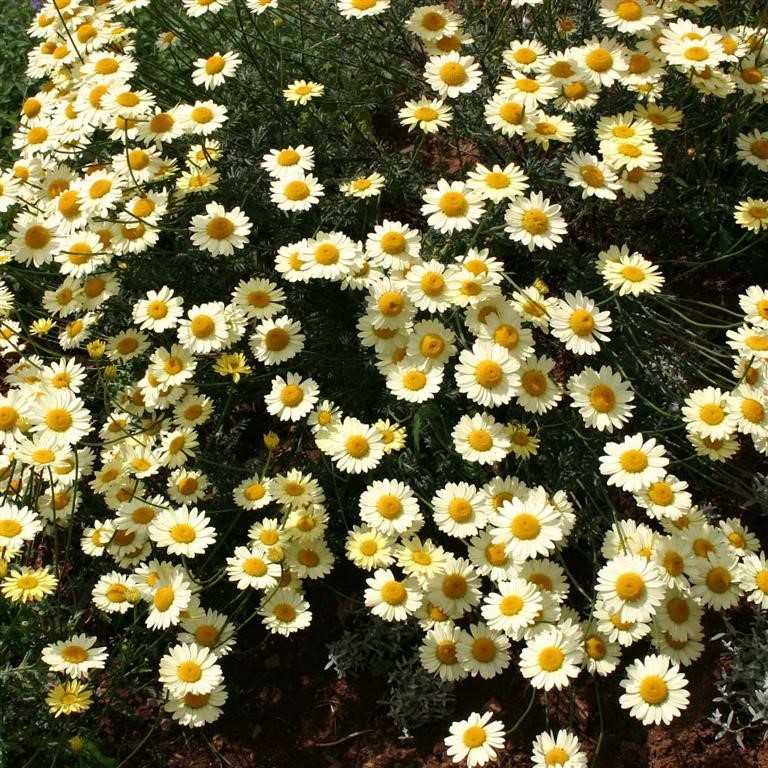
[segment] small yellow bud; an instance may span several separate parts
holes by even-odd
[[[106,343],[100,340],[95,340],[90,342],[86,345],[86,349],[91,359],[100,359],[106,353]]]
[[[105,367],[103,372],[104,377],[109,380],[113,380],[117,377],[118,369],[117,365],[112,364]]]
[[[8,570],[8,563],[5,559],[0,559],[0,578],[4,578],[7,574]]]
[[[549,288],[545,281],[541,278],[537,277],[533,283],[533,287],[537,289],[542,295],[547,295],[549,292]]]
[[[139,589],[134,587],[130,587],[125,591],[125,596],[128,603],[135,605],[139,603],[142,599],[141,593]]]
[[[264,435],[263,440],[264,444],[267,449],[271,451],[277,448],[279,444],[279,438],[276,433],[270,431]]]
[[[273,19],[273,26],[277,28],[282,27],[284,24],[284,20],[280,18],[277,18]]]
[[[85,747],[85,743],[84,739],[79,736],[74,736],[69,739],[69,748],[74,754],[78,754],[82,753]]]

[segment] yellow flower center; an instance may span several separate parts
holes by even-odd
[[[731,576],[728,570],[718,566],[710,569],[707,575],[706,580],[707,587],[713,592],[717,594],[725,593],[729,589],[731,582]]]
[[[73,422],[71,414],[64,408],[54,408],[47,412],[45,419],[48,428],[56,432],[65,432],[72,426]]]
[[[215,330],[215,322],[209,315],[201,314],[195,317],[190,323],[190,331],[195,338],[205,339],[211,336]]]
[[[648,496],[652,503],[659,506],[666,506],[672,503],[674,496],[672,488],[666,482],[660,481],[651,484],[648,489]]]
[[[482,663],[488,663],[493,661],[497,654],[497,649],[495,644],[490,638],[484,637],[480,637],[475,639],[471,647],[471,653],[474,659]]]
[[[613,65],[613,56],[608,50],[598,47],[587,55],[585,59],[585,63],[590,70],[600,73],[608,71]]]
[[[0,406],[0,431],[10,431],[15,429],[19,416],[18,412],[11,406]]]
[[[387,291],[381,295],[378,301],[378,309],[385,317],[395,317],[401,313],[405,306],[405,298],[399,291]]]
[[[591,636],[586,639],[584,647],[585,651],[590,658],[596,660],[601,660],[607,655],[607,649],[605,643],[600,637],[595,636]]]
[[[441,67],[439,71],[439,77],[447,86],[458,86],[467,81],[467,73],[463,65],[458,62],[448,62]]]
[[[177,666],[177,675],[180,680],[187,683],[193,683],[197,682],[202,678],[203,672],[202,667],[197,662],[191,661],[186,661]]]
[[[668,699],[668,687],[665,681],[660,677],[656,675],[651,675],[644,678],[641,682],[639,688],[639,693],[644,702],[651,705],[659,705]]]
[[[310,188],[304,181],[298,180],[291,181],[284,187],[283,192],[284,196],[290,201],[295,202],[304,200],[310,195]]]
[[[190,525],[183,523],[178,523],[170,529],[169,534],[173,540],[179,543],[190,543],[195,540],[197,535],[195,529]]]
[[[88,659],[89,655],[87,651],[80,646],[72,644],[64,647],[61,651],[61,655],[64,660],[70,663],[79,664]]]
[[[532,514],[523,512],[516,515],[510,522],[510,531],[515,538],[522,540],[533,540],[538,536],[541,530],[541,525],[537,517]]]
[[[666,612],[671,621],[677,624],[682,624],[686,622],[690,615],[690,608],[687,601],[685,599],[678,597],[674,597],[666,604]]]
[[[701,62],[707,60],[709,57],[709,52],[704,46],[692,46],[683,51],[683,57],[691,61]]]
[[[547,377],[539,371],[535,370],[528,370],[521,376],[521,383],[526,392],[531,395],[537,397],[545,393],[547,389]]]
[[[560,670],[565,660],[564,653],[557,647],[551,646],[545,648],[540,651],[538,659],[539,665],[545,672],[552,672]]]
[[[477,364],[475,371],[475,379],[480,386],[490,389],[494,388],[502,382],[503,378],[503,370],[499,364],[491,360],[484,360]]]
[[[535,208],[531,208],[524,213],[521,219],[521,225],[525,231],[533,235],[540,235],[547,231],[549,226],[549,219],[546,213],[540,209]]]
[[[479,747],[485,743],[486,739],[486,735],[485,730],[480,726],[474,725],[467,728],[462,735],[462,741],[467,748],[472,749]]]
[[[436,646],[435,651],[435,655],[441,663],[451,665],[457,663],[456,645],[453,641],[447,640],[449,641],[443,641]]]
[[[508,561],[505,546],[501,544],[491,544],[486,546],[484,553],[486,560],[492,565],[498,567],[504,566]]]
[[[463,216],[466,212],[468,208],[468,204],[466,198],[461,192],[450,191],[443,194],[438,202],[438,206],[443,213],[449,217],[454,217]]]
[[[389,581],[382,586],[380,590],[380,594],[383,601],[390,605],[400,605],[407,600],[407,592],[402,583],[395,581]]]
[[[490,434],[486,430],[476,429],[471,431],[468,437],[468,443],[474,450],[482,452],[490,450],[493,445],[493,440]]]
[[[523,105],[515,102],[506,102],[499,107],[499,115],[506,123],[517,125],[522,122],[524,111]]]
[[[724,409],[719,405],[715,403],[710,403],[701,407],[700,412],[700,417],[703,422],[711,426],[715,426],[721,423],[725,417]]]
[[[372,539],[368,539],[360,544],[360,551],[364,556],[369,557],[373,556],[379,549],[376,541]]]
[[[12,538],[18,535],[22,530],[22,526],[18,521],[10,519],[0,520],[0,537]]]
[[[499,610],[502,615],[507,616],[516,616],[522,609],[524,604],[519,595],[508,595],[503,597],[499,604]]]
[[[167,611],[173,603],[175,595],[174,591],[171,587],[165,586],[158,589],[153,597],[153,604],[158,611],[163,612]]]
[[[345,443],[345,449],[348,454],[354,458],[360,459],[368,455],[370,450],[370,446],[368,440],[363,435],[353,435],[348,437]]]
[[[619,460],[620,465],[625,472],[632,473],[638,473],[644,471],[648,465],[648,458],[642,451],[635,449],[631,449],[622,453]]]
[[[570,758],[569,753],[565,750],[558,746],[556,746],[547,751],[545,758],[545,764],[548,766],[555,766],[564,765]]]
[[[295,407],[301,403],[304,398],[304,394],[300,387],[296,385],[288,385],[283,388],[280,394],[280,400],[286,407]]]
[[[243,572],[248,575],[254,577],[263,577],[267,572],[267,564],[260,558],[252,557],[245,560],[242,565]]]
[[[450,517],[455,521],[459,523],[467,522],[472,518],[473,512],[473,508],[469,501],[465,499],[455,498],[449,502],[447,511]]]
[[[34,225],[25,231],[24,240],[26,246],[33,250],[38,250],[47,246],[51,239],[50,231],[46,227],[39,225]]]
[[[643,578],[638,574],[631,572],[620,574],[615,583],[615,588],[617,596],[623,600],[629,602],[635,601],[643,597],[646,591],[645,582]]]
[[[206,231],[209,236],[210,237],[217,240],[224,240],[231,236],[234,233],[235,227],[234,223],[229,219],[220,215],[210,220],[206,226]]]
[[[591,165],[585,165],[580,170],[580,174],[582,178],[589,186],[596,187],[603,187],[605,183],[605,177],[602,171],[597,166]]]
[[[752,423],[759,424],[765,419],[765,407],[758,401],[753,399],[745,398],[741,404],[741,410],[744,417]]]
[[[615,11],[616,15],[621,19],[625,21],[636,21],[641,19],[643,15],[643,11],[641,6],[633,0],[626,0],[617,4]]]

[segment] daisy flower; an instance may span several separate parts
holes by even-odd
[[[401,125],[406,126],[410,132],[416,128],[425,133],[435,133],[450,124],[453,118],[453,112],[450,106],[442,99],[430,99],[425,97],[418,100],[406,101],[404,107],[399,110],[398,117]]]
[[[223,126],[227,119],[228,111],[226,107],[210,100],[205,101],[197,101],[191,105],[184,105],[178,108],[178,121],[186,133],[206,137],[213,133]]]
[[[92,692],[87,685],[76,680],[69,680],[63,683],[58,683],[50,689],[46,697],[46,703],[49,707],[50,712],[56,717],[62,714],[68,715],[85,711],[92,705]]]
[[[516,372],[520,367],[520,362],[514,358],[503,348],[488,341],[477,340],[473,345],[471,350],[463,350],[460,355],[455,376],[459,391],[481,406],[492,407],[509,403],[520,382]]]
[[[390,0],[337,0],[337,6],[340,14],[346,18],[361,18],[380,14],[387,10],[390,6]]]
[[[443,378],[442,368],[431,364],[427,362],[406,360],[405,362],[394,367],[387,373],[386,386],[399,400],[415,403],[421,403],[434,398],[439,391]]]
[[[281,149],[272,149],[264,155],[261,165],[274,179],[280,179],[298,170],[306,173],[314,169],[314,147],[302,145],[291,146]]]
[[[393,540],[374,528],[355,526],[347,535],[345,549],[348,559],[359,568],[370,571],[384,568],[392,564],[395,558],[392,553]]]
[[[553,408],[562,397],[562,393],[559,386],[549,376],[555,365],[555,361],[545,356],[538,357],[534,355],[525,359],[521,364],[518,373],[520,384],[515,396],[521,407],[529,413],[541,414]]]
[[[533,688],[548,691],[554,687],[559,690],[569,686],[572,678],[576,678],[580,672],[583,653],[580,642],[581,631],[578,627],[568,632],[554,627],[539,632],[528,640],[520,655],[520,670],[523,676],[530,681]]]
[[[172,718],[187,727],[199,727],[217,720],[223,712],[221,708],[226,702],[228,695],[223,685],[219,684],[212,690],[204,694],[187,693],[180,697],[170,695],[164,706],[164,710],[172,714]]]
[[[270,200],[277,205],[280,210],[289,211],[306,211],[319,202],[319,198],[324,196],[324,188],[315,177],[310,174],[305,174],[300,168],[291,170],[272,182],[270,186]]]
[[[587,367],[579,374],[572,375],[568,383],[568,392],[572,399],[571,406],[578,409],[585,424],[600,431],[612,432],[616,429],[621,429],[632,416],[634,395],[629,383],[624,380],[608,366],[601,366],[599,371]]]
[[[467,187],[479,193],[483,199],[496,203],[523,195],[528,188],[528,177],[518,165],[510,163],[503,167],[497,164],[490,168],[478,163],[468,175]]]
[[[639,253],[633,253],[629,255],[623,255],[617,260],[606,260],[600,270],[606,285],[621,296],[628,295],[637,296],[643,293],[655,294],[659,292],[665,281],[664,277],[659,271],[659,267],[648,260]]]
[[[384,453],[384,446],[380,431],[374,427],[351,417],[345,417],[329,438],[332,451],[331,457],[341,471],[356,474],[369,471],[378,465]]]
[[[216,540],[216,529],[209,526],[210,518],[196,508],[183,505],[176,509],[166,509],[158,513],[149,526],[148,533],[151,540],[161,547],[165,548],[169,554],[181,555],[191,558],[202,553]]]
[[[378,172],[374,172],[366,176],[357,177],[348,182],[345,182],[339,185],[339,189],[345,196],[363,199],[380,195],[386,181],[386,178]]]
[[[428,188],[423,196],[424,204],[421,209],[422,215],[427,216],[427,223],[441,233],[445,234],[472,228],[477,223],[484,212],[484,203],[481,195],[477,192],[468,188],[464,182],[458,181],[450,182],[444,179],[440,179],[436,188]]]
[[[487,502],[476,486],[462,482],[460,483],[449,483],[437,491],[431,502],[434,512],[434,520],[438,528],[450,536],[461,538],[467,538],[476,534],[485,527],[487,520]]]
[[[502,77],[498,87],[499,94],[512,101],[519,102],[526,110],[534,111],[540,106],[544,105],[555,98],[558,92],[558,88],[555,80],[545,73],[525,73],[517,71],[511,76]]]
[[[623,490],[636,493],[643,487],[663,479],[666,474],[665,467],[669,462],[663,445],[657,445],[655,439],[644,440],[641,433],[626,437],[622,443],[607,443],[604,454],[600,458],[600,473],[608,476],[608,485],[617,486]]]
[[[24,542],[33,540],[43,527],[43,523],[35,513],[26,507],[18,507],[4,502],[0,507],[0,551],[5,550],[13,551],[21,549]]]
[[[319,391],[316,382],[312,379],[303,379],[299,374],[288,372],[284,380],[280,375],[273,378],[271,391],[264,397],[268,412],[283,421],[297,421],[307,416],[317,403]]]
[[[622,708],[630,710],[630,714],[638,719],[645,725],[664,723],[668,724],[688,706],[690,693],[686,690],[687,680],[679,670],[679,666],[672,663],[666,656],[650,655],[641,660],[637,658],[627,669],[627,677],[619,683],[625,691],[620,698],[619,702]]]
[[[716,440],[728,438],[736,431],[738,416],[728,406],[728,395],[718,388],[708,387],[704,389],[694,391],[685,401],[682,413],[688,431],[701,437]]]
[[[523,630],[532,624],[543,607],[541,592],[535,585],[522,578],[513,578],[509,580],[501,581],[497,584],[498,592],[490,592],[484,599],[481,611],[483,618],[491,629],[501,631],[514,639],[521,639]]]
[[[497,92],[488,103],[486,103],[484,111],[485,122],[495,131],[499,132],[508,137],[522,135],[526,130],[529,120],[521,103],[507,98]]]
[[[448,621],[437,625],[426,633],[422,644],[419,650],[419,655],[422,666],[433,674],[437,674],[440,679],[450,682],[454,682],[464,678],[467,674],[457,659],[457,642],[460,636],[461,632],[452,622]]]
[[[291,82],[283,92],[283,98],[287,101],[298,106],[305,105],[311,100],[323,95],[324,91],[324,85],[314,82],[301,79]]]
[[[491,414],[483,412],[472,416],[463,415],[451,433],[455,450],[467,461],[483,464],[492,464],[504,459],[510,449],[510,439],[503,425],[497,422]]]
[[[192,597],[191,586],[184,573],[174,572],[172,576],[167,578],[161,578],[154,583],[151,594],[151,609],[146,618],[146,624],[149,629],[165,629],[180,622],[182,611],[186,610],[190,603]]]
[[[625,50],[623,46],[612,38],[604,38],[600,39],[593,37],[581,47],[573,49],[575,60],[578,65],[595,85],[608,88],[623,75],[628,69]]]
[[[666,475],[664,478],[640,489],[635,495],[638,505],[646,509],[649,516],[660,520],[666,518],[670,520],[676,520],[692,507],[692,498],[688,490],[688,484],[671,475]]]
[[[519,242],[528,247],[530,252],[538,248],[553,249],[557,243],[562,242],[562,236],[567,230],[565,221],[560,214],[561,207],[550,203],[550,199],[545,199],[542,193],[533,193],[530,197],[515,199],[506,210],[505,217],[506,226],[505,230],[513,241]]]
[[[479,66],[471,56],[462,56],[456,51],[452,51],[446,55],[430,56],[425,67],[424,76],[429,86],[441,96],[449,98],[455,98],[462,94],[472,92],[479,87],[481,80],[481,72]]]
[[[292,358],[304,348],[305,335],[301,331],[301,325],[287,316],[282,316],[275,319],[266,319],[256,327],[255,332],[250,338],[249,343],[250,348],[257,360],[269,366],[284,362]]]
[[[416,34],[424,41],[438,39],[442,37],[452,35],[458,32],[462,22],[461,16],[443,4],[422,6],[415,8],[411,15],[405,23],[406,29]]]
[[[529,492],[524,499],[517,497],[503,503],[490,520],[493,542],[505,545],[507,554],[519,561],[551,553],[563,538],[560,515],[549,502],[546,490],[540,486]]]
[[[179,343],[188,349],[194,354],[204,354],[221,349],[229,340],[229,335],[224,304],[220,302],[211,302],[205,304],[193,306],[187,313],[187,317],[179,321],[177,331]]]
[[[224,83],[225,79],[234,76],[241,62],[240,57],[234,52],[230,51],[223,54],[217,52],[207,58],[196,59],[193,63],[195,68],[192,75],[194,85],[203,85],[208,91]]]
[[[197,247],[206,250],[214,255],[232,255],[235,249],[242,249],[248,241],[248,235],[252,226],[249,220],[238,207],[228,211],[219,203],[212,202],[206,205],[206,214],[194,216],[191,222],[190,230],[193,244]]]
[[[602,18],[602,23],[607,27],[616,29],[620,32],[632,34],[649,30],[661,20],[661,12],[657,6],[647,0],[603,0],[598,12]]]
[[[428,582],[437,574],[444,572],[447,563],[452,557],[448,555],[444,549],[434,544],[431,539],[422,540],[417,535],[403,540],[396,550],[397,565],[403,570],[406,575],[416,577],[422,586],[427,586]]]
[[[586,754],[581,751],[578,738],[568,730],[559,730],[556,735],[553,731],[547,731],[540,734],[534,739],[532,758],[534,768],[550,768],[555,765],[561,768],[587,768],[588,763]]]
[[[409,485],[396,480],[378,480],[371,483],[361,495],[359,501],[361,519],[368,525],[385,535],[394,536],[404,533],[410,529],[419,515],[419,503]]]
[[[97,641],[96,637],[83,634],[76,634],[71,636],[66,640],[45,646],[42,652],[42,661],[49,666],[50,672],[59,672],[64,673],[73,678],[86,677],[91,669],[103,669],[108,655],[105,647],[94,647]]]
[[[582,189],[582,199],[592,196],[603,199],[613,200],[617,197],[616,192],[621,186],[616,175],[606,164],[601,162],[595,155],[582,152],[574,152],[570,157],[561,167],[564,174],[569,180],[569,186]]]
[[[596,306],[593,300],[578,291],[574,294],[568,293],[550,310],[550,323],[552,336],[565,343],[566,349],[577,354],[594,354],[600,350],[600,341],[608,341],[608,334],[613,327],[609,311],[595,311]]]
[[[735,575],[741,589],[745,592],[747,601],[755,604],[764,609],[768,607],[768,565],[763,551],[757,554],[751,552],[746,554],[741,561]]]
[[[482,679],[490,679],[500,674],[508,667],[510,660],[509,649],[511,644],[503,633],[491,629],[483,623],[470,624],[469,632],[461,632],[457,642],[457,657],[464,670],[474,677],[479,675]]]
[[[502,722],[492,721],[493,713],[489,711],[482,715],[473,712],[468,719],[452,723],[449,736],[444,739],[445,743],[448,748],[448,755],[457,763],[466,760],[468,768],[485,765],[488,761],[495,761],[498,750],[504,749],[505,739],[504,735],[505,727]]]
[[[233,582],[240,591],[249,588],[266,591],[273,590],[278,584],[283,570],[279,564],[271,562],[266,558],[260,548],[250,548],[242,546],[236,548],[232,557],[227,558],[227,574],[229,581]]]
[[[263,623],[271,633],[287,636],[310,625],[312,618],[312,614],[307,603],[301,594],[292,589],[284,588],[276,591],[264,602],[259,610],[259,614],[263,617]]]
[[[422,601],[422,594],[417,580],[412,578],[397,580],[390,569],[377,569],[372,576],[365,581],[368,586],[364,594],[365,605],[371,609],[372,614],[388,621],[404,621],[418,609]]]
[[[620,614],[621,621],[647,622],[653,616],[657,607],[664,599],[665,585],[658,567],[642,555],[616,555],[598,571],[596,590],[606,610]]]
[[[194,643],[181,643],[171,647],[161,659],[159,667],[159,679],[173,696],[183,696],[188,693],[198,695],[208,693],[223,681],[223,676],[215,654],[211,651]]]
[[[706,558],[698,558],[689,574],[692,583],[691,594],[704,605],[719,610],[730,608],[738,603],[742,593],[741,587],[738,580],[738,558],[729,552],[721,552],[715,551],[709,553]]]

